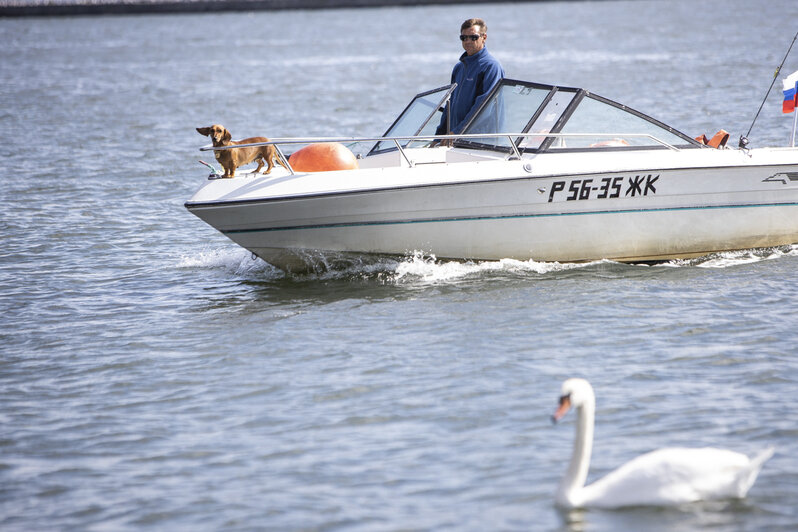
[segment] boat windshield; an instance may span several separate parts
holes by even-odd
[[[550,86],[516,82],[504,80],[463,131],[468,134],[493,133],[505,132],[512,133],[549,133],[554,129],[577,93],[576,89],[557,89]],[[541,136],[515,138],[510,135],[468,139],[468,143],[491,147],[511,148],[511,141],[521,148],[538,148],[547,137]]]
[[[693,139],[645,115],[607,99],[592,94],[582,89],[559,87],[505,79],[501,81],[464,130],[463,134],[500,133],[524,133],[531,134],[513,139],[513,135],[470,138],[459,141],[458,145],[507,150],[511,148],[511,141],[522,151],[608,148],[665,147],[663,143],[676,147],[700,147]]]
[[[388,137],[402,137],[422,135],[434,135],[443,113],[444,104],[456,85],[452,84],[419,94],[412,100],[383,136]],[[395,149],[397,145],[392,141],[380,141],[370,150],[369,155]],[[401,142],[403,148],[409,145],[408,141]],[[413,141],[417,143],[422,141]]]
[[[624,108],[617,107],[615,103],[596,96],[588,94],[577,106],[560,131],[564,134],[578,133],[587,136],[566,136],[551,144],[551,149],[579,148],[625,147],[629,146],[648,147],[662,146],[661,141],[676,147],[684,147],[692,145],[692,141],[682,134],[646,116]]]
[[[513,146],[521,152],[608,149],[636,149],[702,147],[688,136],[652,118],[627,107],[579,88],[561,87],[507,79],[502,79],[463,130],[464,135],[493,134],[455,140],[455,146],[513,152]],[[452,84],[419,94],[410,103],[386,132],[383,137],[433,136],[441,120],[445,105],[456,85]],[[379,142],[370,150],[369,155],[396,149],[396,142],[384,140]],[[402,147],[429,145],[430,138],[414,141],[400,140]]]

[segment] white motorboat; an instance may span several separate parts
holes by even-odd
[[[433,136],[453,85],[418,94],[381,138],[272,139],[280,154],[299,145],[336,142],[366,147],[354,170],[328,167],[312,172],[278,166],[269,174],[240,173],[233,179],[209,179],[185,205],[188,210],[244,248],[272,264],[288,271],[305,271],[327,257],[358,257],[423,253],[442,259],[491,260],[507,258],[542,261],[577,262],[604,259],[626,262],[664,261],[730,250],[780,246],[798,242],[798,148],[747,148],[711,147],[648,116],[583,89],[554,86],[503,79],[460,135]]]

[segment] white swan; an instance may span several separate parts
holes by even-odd
[[[566,508],[614,508],[643,505],[666,506],[702,500],[743,498],[754,483],[763,463],[773,455],[773,448],[768,448],[753,458],[734,451],[712,448],[664,448],[637,457],[588,486],[585,486],[592,449],[595,407],[594,391],[587,380],[574,378],[566,380],[562,386],[559,407],[553,416],[555,422],[560,420],[572,406],[577,410],[576,434],[572,456],[566,473],[559,486],[556,499],[557,505]]]

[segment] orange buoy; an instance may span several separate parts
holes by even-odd
[[[330,142],[328,143],[321,143],[311,144],[293,153],[289,158],[289,163],[294,170],[298,172],[316,172],[342,170],[358,169],[359,167],[356,157],[348,148],[339,143]]]

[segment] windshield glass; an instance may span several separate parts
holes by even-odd
[[[400,137],[420,135],[433,135],[440,121],[443,111],[443,103],[455,86],[451,85],[419,94],[411,102],[383,136],[388,137]],[[397,148],[394,141],[381,141],[376,144],[370,153],[375,153]],[[402,141],[402,147],[407,146],[408,141]]]
[[[663,146],[651,137],[633,135],[649,135],[673,146],[691,145],[690,141],[643,117],[595,98],[588,94],[579,104],[562,129],[561,133],[600,134],[595,136],[563,137],[556,140],[549,149],[618,147],[633,146]]]
[[[554,93],[543,109],[529,129],[529,133],[548,133],[552,131],[571,102],[576,94],[576,90],[560,90]],[[531,136],[520,139],[519,147],[528,148],[537,149],[546,138],[545,136]]]
[[[610,148],[664,147],[663,143],[680,148],[701,146],[689,137],[649,117],[607,99],[577,88],[559,87],[515,80],[503,79],[465,127],[463,134],[476,136],[455,140],[455,146],[511,152],[514,145],[520,151]],[[384,135],[387,136],[432,136],[441,120],[445,102],[456,86],[450,85],[418,94]],[[395,141],[379,141],[369,154],[396,149]],[[416,141],[400,141],[401,147],[430,145],[430,138]],[[487,133],[497,133],[495,136],[480,136]]]
[[[518,133],[525,132],[530,121],[551,90],[551,87],[536,87],[527,83],[503,81],[498,89],[462,132],[467,134],[494,133],[506,132],[511,133]],[[510,139],[506,137],[492,137],[468,139],[467,141],[483,145],[510,148]]]

